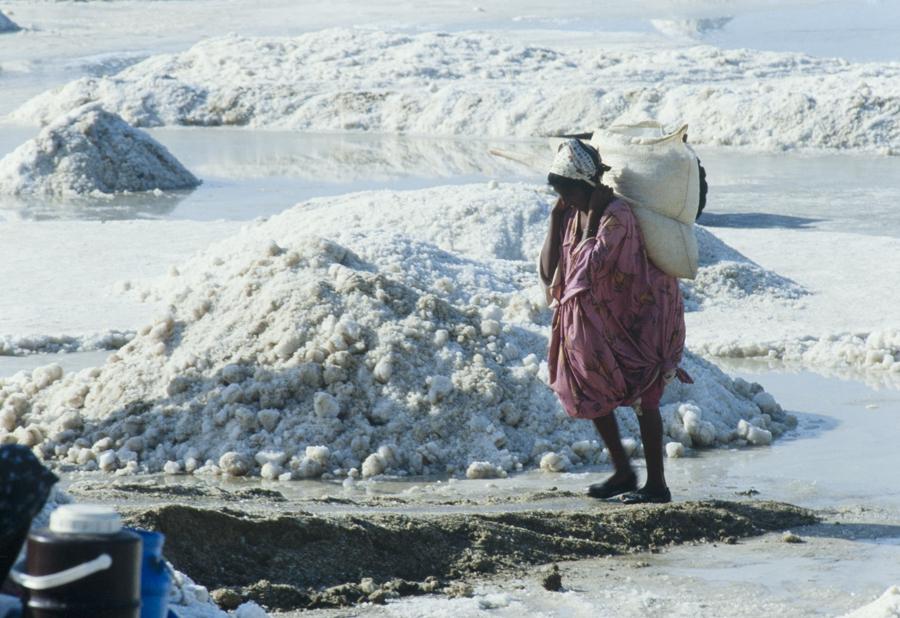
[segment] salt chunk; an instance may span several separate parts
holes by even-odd
[[[487,319],[482,321],[480,326],[482,335],[487,336],[498,336],[501,332],[501,327],[499,321]]]
[[[111,450],[107,450],[99,454],[97,459],[100,469],[107,472],[114,470],[117,466],[117,459],[115,451]]]
[[[430,385],[428,393],[428,400],[433,404],[446,398],[453,390],[453,384],[449,377],[437,375],[430,378]]]
[[[219,458],[218,465],[222,472],[230,476],[243,476],[249,473],[252,468],[252,463],[249,457],[245,454],[234,451],[230,451],[225,453]]]
[[[234,384],[243,381],[246,375],[245,370],[241,365],[233,364],[229,364],[222,368],[221,373],[221,379],[224,384]]]
[[[260,476],[264,479],[271,480],[277,480],[282,473],[282,469],[279,464],[272,462],[267,462],[262,465],[260,472]]]
[[[17,425],[17,416],[11,408],[3,407],[5,408],[0,409],[0,429],[7,431],[13,431]]]
[[[183,473],[183,468],[181,463],[177,461],[170,460],[165,463],[163,468],[163,472],[168,475],[175,475]]]
[[[123,446],[127,449],[136,453],[140,453],[144,451],[145,445],[145,439],[141,436],[132,436],[125,441]]]
[[[376,452],[385,462],[388,467],[396,465],[399,461],[395,450],[392,445],[387,444],[379,447]]]
[[[587,459],[589,458],[600,449],[599,443],[594,440],[583,440],[573,443],[571,447],[573,452],[579,457],[583,459]]]
[[[758,393],[753,397],[753,401],[760,409],[764,413],[771,414],[783,411],[781,407],[770,393],[763,391]]]
[[[348,344],[356,341],[360,338],[362,331],[361,326],[356,321],[349,319],[342,319],[336,326],[335,330],[336,334],[340,335]]]
[[[222,401],[226,403],[235,403],[241,400],[243,393],[241,386],[238,384],[231,384],[222,391],[221,396]]]
[[[305,457],[292,459],[291,466],[294,478],[307,479],[317,478],[321,476],[326,468],[318,461],[309,457]]]
[[[376,476],[383,473],[387,467],[384,459],[376,453],[371,453],[364,461],[362,465],[362,476],[365,478]]]
[[[448,342],[449,338],[449,332],[444,329],[437,329],[434,334],[434,344],[439,347],[444,346]]]
[[[17,427],[12,434],[18,444],[30,448],[35,446],[41,442],[43,438],[39,428],[33,424],[26,427]]]
[[[386,383],[390,381],[393,369],[393,365],[389,356],[383,356],[376,364],[373,370],[373,375],[376,380],[381,383]]]
[[[772,433],[768,430],[752,426],[748,430],[746,438],[748,442],[754,445],[768,445],[772,443]]]
[[[470,479],[480,479],[501,478],[506,477],[506,472],[501,468],[487,461],[475,461],[470,463],[466,471],[466,477]]]
[[[491,304],[481,309],[481,315],[484,320],[500,321],[503,316],[503,309],[496,304]]]
[[[280,420],[281,413],[277,410],[273,409],[263,409],[258,412],[256,416],[259,423],[266,431],[274,432]]]
[[[301,338],[298,335],[294,334],[286,337],[277,344],[274,350],[277,356],[283,360],[286,360],[292,357],[302,344]]]
[[[338,401],[329,393],[322,391],[315,393],[313,404],[315,415],[321,418],[332,418],[337,417],[340,411],[340,407]]]
[[[305,450],[305,456],[310,459],[318,462],[323,468],[327,466],[331,456],[330,449],[325,446],[307,446]]]
[[[665,446],[665,453],[668,458],[679,458],[684,456],[685,452],[684,445],[679,442],[668,442]]]
[[[284,463],[287,460],[288,456],[285,452],[273,450],[264,450],[256,453],[254,458],[258,465],[262,466],[268,463],[272,463],[280,465]]]
[[[566,457],[551,451],[546,453],[541,457],[540,464],[540,469],[549,472],[561,472],[566,470],[570,466],[570,462]]]

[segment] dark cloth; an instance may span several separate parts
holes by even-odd
[[[17,557],[34,517],[40,512],[46,502],[53,485],[58,481],[57,477],[40,463],[30,449],[19,445],[2,445],[0,449],[0,585],[6,578],[10,568]]]

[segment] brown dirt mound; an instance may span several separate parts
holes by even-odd
[[[135,512],[127,517],[130,524],[166,533],[165,555],[177,568],[211,589],[230,588],[269,607],[281,609],[329,607],[439,590],[438,582],[563,560],[591,558],[684,543],[723,541],[816,523],[813,513],[790,505],[771,502],[737,503],[720,500],[662,505],[599,508],[582,511],[531,511],[483,514],[317,516],[302,512],[291,516],[261,517],[226,508],[218,511],[171,505]]]

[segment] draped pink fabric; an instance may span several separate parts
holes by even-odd
[[[677,279],[664,273],[648,260],[637,222],[629,206],[617,198],[605,210],[595,237],[579,242],[578,218],[574,212],[568,213],[563,225],[563,240],[559,265],[560,281],[550,292],[557,303],[554,315],[549,354],[550,383],[570,416],[590,419],[608,414],[621,405],[628,405],[658,381],[661,375],[676,369],[682,357],[685,335],[683,302]]]

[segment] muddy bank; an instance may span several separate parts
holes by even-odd
[[[789,505],[771,502],[742,503],[707,501],[675,504],[628,507],[604,504],[581,512],[537,510],[492,514],[320,516],[299,512],[290,516],[264,517],[228,508],[210,510],[174,505],[129,511],[128,523],[166,533],[166,554],[176,567],[212,590],[220,600],[254,600],[273,609],[332,607],[408,595],[438,592],[465,594],[465,586],[458,583],[471,575],[519,570],[529,565],[618,554],[694,542],[732,542],[740,538],[817,522],[812,512]]]

